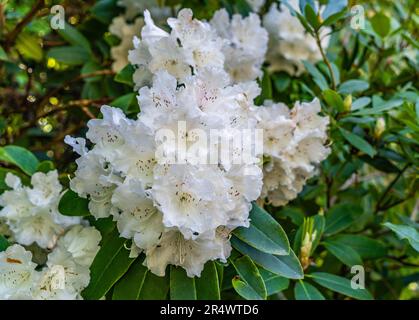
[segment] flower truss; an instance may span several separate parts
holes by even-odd
[[[10,230],[14,239],[19,243],[23,245],[28,245],[35,243],[42,248],[53,248],[58,238],[68,227],[80,223],[80,218],[63,216],[58,211],[58,205],[61,195],[62,187],[58,180],[58,174],[56,170],[46,173],[38,172],[33,175],[31,179],[32,188],[23,185],[20,178],[10,173],[6,175],[6,183],[11,189],[0,195],[0,206],[3,207],[0,212],[0,218],[3,218]]]
[[[320,61],[322,57],[315,39],[311,35],[307,33],[305,29],[297,17],[293,15],[290,10],[285,4],[280,4],[280,11],[277,4],[273,3],[270,8],[269,12],[263,17],[263,25],[269,33],[269,48],[267,56],[267,60],[270,64],[270,71],[285,71],[292,75],[300,76],[304,71],[303,61],[306,60],[314,63]],[[323,49],[327,48],[330,39],[329,34],[331,30],[327,26],[320,30],[321,45]],[[295,11],[300,12],[299,6],[297,0],[289,0],[288,3]]]
[[[67,300],[81,299],[80,293],[89,284],[90,278],[90,273],[89,268],[96,254],[99,249],[98,245],[101,239],[100,233],[93,227],[84,227],[81,225],[75,225],[68,230],[64,236],[59,239],[56,246],[49,255],[45,266],[39,271],[36,263],[32,262],[32,253],[19,244],[15,244],[7,248],[6,251],[0,252],[0,299]]]
[[[297,104],[293,110],[279,104],[256,107],[252,101],[260,94],[260,88],[254,80],[261,75],[261,68],[267,47],[267,32],[261,27],[259,18],[254,13],[245,18],[235,15],[230,19],[225,9],[218,11],[210,23],[192,19],[192,10],[182,9],[176,18],[167,19],[172,32],[168,33],[155,25],[148,10],[144,13],[145,25],[141,32],[141,39],[134,38],[135,49],[129,52],[129,61],[138,67],[134,79],[139,90],[138,101],[141,111],[136,119],[128,119],[120,109],[105,106],[101,109],[103,118],[89,121],[86,139],[66,137],[66,141],[81,156],[76,161],[78,168],[70,184],[71,188],[82,197],[89,199],[89,209],[96,218],[112,216],[122,237],[132,239],[131,256],[145,252],[144,264],[154,273],[163,276],[168,265],[182,266],[190,277],[199,276],[206,261],[218,259],[225,262],[230,254],[229,234],[237,227],[248,227],[251,202],[258,199],[262,193],[263,174],[260,165],[262,154],[257,152],[257,139],[248,141],[257,161],[230,161],[234,157],[242,159],[245,147],[232,144],[239,131],[262,129],[269,137],[261,142],[266,148],[265,156],[272,162],[264,168],[266,175],[263,195],[273,202],[283,204],[296,196],[307,179],[313,174],[315,167],[328,153],[324,145],[328,120],[317,115],[320,110],[319,102]],[[215,130],[221,133],[218,140],[207,140]],[[211,161],[214,151],[232,157],[217,157],[215,161]],[[284,180],[269,176],[279,170]]]

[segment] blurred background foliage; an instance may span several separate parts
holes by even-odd
[[[338,293],[309,276],[315,271],[351,278],[350,266],[359,263],[365,267],[367,287],[375,299],[419,299],[419,223],[418,173],[419,155],[418,37],[419,9],[415,0],[395,1],[375,1],[352,1],[334,21],[327,21],[333,28],[332,39],[323,61],[314,65],[306,63],[307,72],[299,77],[293,77],[284,72],[266,73],[260,82],[263,90],[261,99],[272,99],[290,104],[298,100],[321,98],[323,113],[331,117],[330,136],[331,154],[319,169],[319,174],[309,182],[297,199],[283,208],[264,206],[283,227],[308,277],[302,282],[290,282],[285,279],[270,292],[271,299],[286,299],[301,298],[301,287],[320,283],[317,291],[326,298],[345,298],[342,292]],[[89,119],[97,117],[100,105],[107,104],[120,108],[133,118],[139,110],[132,84],[132,68],[128,66],[116,75],[111,68],[110,48],[120,41],[108,32],[110,21],[123,11],[114,0],[86,1],[0,0],[0,190],[5,190],[4,177],[10,170],[24,176],[39,170],[59,169],[64,184],[68,183],[67,176],[75,170],[74,156],[62,142],[65,135],[82,135]],[[249,14],[250,6],[245,0],[159,0],[165,6],[193,8],[196,18],[209,19],[218,8],[225,7],[231,13]],[[65,7],[66,29],[55,31],[50,28],[51,8],[56,3]],[[365,11],[365,29],[357,30],[350,27],[350,8],[361,4]],[[238,298],[230,282],[236,271],[230,266],[225,269],[222,298]],[[317,35],[319,25],[327,22],[306,15],[301,16],[309,33]],[[35,167],[31,166],[31,156],[9,145],[19,146],[31,151],[36,157]],[[264,15],[273,1],[267,1],[260,13]],[[271,275],[261,273],[265,281]],[[307,234],[315,240],[307,242]]]

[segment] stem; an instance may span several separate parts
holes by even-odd
[[[336,90],[336,82],[332,67],[323,49],[318,31],[316,31],[315,34],[316,42],[322,56],[323,60],[325,63],[328,69],[331,76],[331,81],[332,89],[335,90]]]
[[[408,163],[399,171],[397,175],[387,187],[378,201],[375,209],[375,213],[377,213],[382,210],[381,204],[382,202],[388,194],[399,179],[407,169],[410,165],[410,163]]]

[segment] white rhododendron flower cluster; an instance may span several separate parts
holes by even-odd
[[[80,218],[64,216],[58,212],[58,205],[61,195],[62,187],[58,179],[58,172],[55,170],[47,173],[38,172],[32,175],[31,181],[32,187],[24,186],[20,178],[15,175],[8,173],[5,180],[7,186],[11,188],[0,195],[0,216],[8,226],[14,240],[23,245],[28,245],[35,243],[42,248],[50,248],[54,247],[58,238],[68,227],[80,223]]]
[[[261,69],[267,48],[268,37],[265,29],[261,27],[260,19],[255,13],[244,19],[239,15],[234,15],[231,21],[224,9],[217,11],[210,23],[193,19],[193,12],[189,9],[182,9],[179,13],[177,18],[169,18],[167,22],[171,29],[169,33],[156,26],[148,11],[144,11],[145,25],[141,32],[141,39],[134,37],[134,50],[130,51],[128,60],[138,68],[134,74],[134,80],[137,88],[150,83],[151,76],[160,70],[165,70],[177,79],[182,81],[192,74],[198,73],[202,68],[210,68],[225,69],[229,74],[233,83],[254,80],[261,75]]]
[[[318,114],[321,109],[319,100],[315,99],[309,103],[301,103],[297,102],[291,110],[284,103],[272,103],[272,101],[266,101],[265,106],[257,109],[258,128],[264,128],[264,156],[268,159],[264,167],[264,181],[261,198],[267,198],[269,202],[276,206],[281,206],[295,198],[302,189],[307,180],[315,174],[316,166],[329,155],[330,149],[325,146],[327,138],[327,128],[329,121],[327,117],[323,117]]]
[[[266,1],[267,0],[246,0],[246,1],[250,6],[254,12],[259,12],[260,10],[264,5]]]
[[[118,72],[122,70],[128,63],[128,54],[129,50],[133,49],[132,38],[139,33],[140,28],[145,24],[142,18],[138,18],[132,23],[127,23],[127,22],[123,15],[113,18],[111,25],[109,27],[109,32],[117,37],[121,40],[119,44],[111,48],[111,56],[114,61],[112,65],[112,69],[114,72]]]
[[[261,68],[264,62],[268,43],[268,33],[261,25],[260,17],[257,14],[251,13],[245,18],[238,14],[233,15],[231,22],[228,13],[224,8],[216,12],[210,22],[211,26],[216,30],[218,35],[224,39],[223,53],[225,57],[225,70],[228,72],[234,83],[254,80],[262,76],[262,72]]]
[[[261,69],[267,45],[267,32],[261,27],[259,18],[251,13],[246,19],[234,14],[231,20],[225,10],[218,11],[209,23],[193,19],[191,9],[182,9],[176,18],[169,18],[170,34],[156,26],[147,10],[144,14],[145,25],[141,31],[141,39],[134,38],[135,49],[129,52],[129,61],[138,67],[134,79],[139,90],[138,100],[141,111],[136,120],[128,118],[120,109],[104,106],[100,109],[104,118],[89,121],[86,139],[67,136],[65,140],[80,156],[76,161],[78,168],[69,186],[81,196],[89,199],[89,211],[97,218],[112,216],[122,237],[132,239],[131,256],[145,252],[144,264],[155,274],[163,276],[168,265],[182,266],[190,277],[199,276],[206,261],[218,259],[225,262],[231,251],[229,235],[235,227],[249,227],[249,213],[252,202],[261,196],[263,179],[261,150],[257,150],[259,144],[265,147],[264,156],[272,162],[264,168],[266,176],[263,196],[276,203],[284,203],[296,196],[317,165],[329,152],[323,146],[326,136],[327,119],[319,117],[320,107],[318,101],[299,104],[290,111],[285,105],[277,104],[256,107],[253,102],[260,93],[260,88],[254,80],[262,74]],[[250,139],[239,145],[232,143],[245,129],[253,132],[258,129],[266,131],[264,141]],[[243,161],[246,148],[250,149],[253,156],[252,161]],[[216,140],[208,139],[215,130],[219,133]],[[218,156],[214,162],[211,155],[229,154],[228,158]]]
[[[59,239],[55,248],[48,256],[47,264],[39,271],[35,268],[39,267],[32,260],[32,253],[17,243],[9,247],[4,251],[0,253],[0,300],[14,299],[53,300],[68,300],[81,299],[80,293],[89,284],[90,278],[90,273],[89,268],[99,248],[99,243],[101,239],[100,233],[92,227],[84,227],[79,224],[70,228],[64,236]]]
[[[257,122],[250,116],[254,111],[253,99],[261,92],[256,83],[229,86],[229,76],[221,69],[204,69],[198,74],[186,77],[181,86],[175,77],[164,71],[158,71],[154,77],[153,86],[140,88],[138,100],[142,110],[136,120],[127,119],[121,110],[106,106],[102,107],[103,119],[91,120],[88,124],[89,129],[86,136],[94,146],[88,151],[85,139],[67,137],[66,141],[82,156],[76,160],[78,167],[75,178],[71,180],[70,187],[81,196],[89,198],[89,209],[96,218],[112,215],[122,236],[133,239],[134,245],[146,253],[145,265],[157,275],[164,275],[167,264],[179,265],[185,268],[189,276],[200,275],[206,261],[219,259],[225,262],[231,250],[228,238],[230,231],[236,227],[249,225],[248,216],[252,201],[259,197],[262,185],[262,171],[256,163],[235,164],[221,159],[215,163],[194,163],[193,152],[198,151],[208,155],[209,150],[205,147],[192,151],[193,136],[198,129],[210,136],[210,129],[222,129],[224,134],[234,136],[232,129],[253,129]],[[159,133],[168,131],[176,133],[176,145],[159,144]],[[179,158],[175,153],[183,143],[188,146],[185,158]],[[158,150],[169,159],[173,156],[174,162],[162,162],[155,156]],[[216,150],[223,148],[219,141],[210,146]],[[236,155],[243,150],[233,149]],[[184,122],[185,128],[178,127]]]
[[[296,16],[292,15],[291,11],[285,4],[281,3],[279,11],[277,3],[273,3],[270,8],[269,12],[263,17],[263,25],[269,33],[269,47],[267,59],[270,64],[270,71],[285,71],[292,75],[298,76],[305,71],[303,61],[306,60],[315,63],[322,59],[320,51],[314,37],[307,33],[304,27]],[[325,27],[320,30],[321,47],[326,49],[329,43],[330,38],[329,34],[332,29]],[[298,0],[289,0],[288,3],[295,11],[300,12]]]

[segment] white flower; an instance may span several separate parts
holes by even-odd
[[[109,32],[117,37],[121,40],[119,44],[111,48],[111,56],[114,61],[112,65],[112,69],[114,72],[118,72],[121,70],[129,63],[128,58],[128,54],[129,50],[133,49],[132,38],[140,33],[140,29],[144,24],[143,19],[139,18],[135,20],[133,24],[128,24],[123,16],[118,16],[113,19],[111,24],[109,27]]]
[[[224,56],[221,50],[224,42],[216,33],[207,22],[203,22],[192,18],[192,11],[189,9],[182,9],[179,13],[177,18],[169,18],[167,22],[172,29],[170,34],[155,25],[148,10],[144,11],[145,25],[141,32],[141,39],[134,37],[134,45],[135,49],[130,51],[128,58],[131,63],[139,68],[134,75],[134,79],[137,88],[150,83],[151,75],[163,70],[167,71],[178,80],[182,80],[191,75],[192,69],[195,74],[202,68],[213,67],[223,69],[224,61]]]
[[[61,215],[58,211],[58,205],[60,198],[62,187],[58,179],[58,172],[56,170],[46,173],[36,172],[31,179],[32,187],[23,186],[19,178],[10,173],[7,174],[6,183],[13,189],[4,192],[0,197],[0,204],[3,208],[0,212],[0,217],[3,217],[11,230],[13,237],[18,243],[25,245],[29,245],[35,242],[42,248],[52,248],[55,244],[59,236],[70,226],[80,222],[80,218],[76,217],[68,217]]]
[[[292,15],[289,9],[285,4],[281,4],[279,11],[277,4],[273,3],[269,11],[263,18],[263,24],[269,34],[269,48],[267,58],[270,64],[270,71],[279,71],[283,70],[292,75],[299,75],[305,71],[302,60],[307,60],[314,63],[322,59],[321,53],[313,36],[307,33],[297,17]],[[321,45],[324,50],[328,47],[330,28],[325,27],[320,30]],[[297,0],[289,0],[288,2],[295,11],[300,12]]]
[[[16,244],[7,248],[6,251],[0,252],[0,300],[17,299],[30,299],[32,292],[32,286],[35,281],[37,281],[38,275],[35,270],[36,264],[32,262],[32,254],[21,246]]]
[[[112,198],[112,202],[118,213],[115,214],[118,229],[122,237],[129,238],[133,238],[136,245],[141,248],[147,249],[155,245],[160,238],[164,230],[164,226],[162,223],[162,218],[161,214],[153,204],[152,200],[148,198],[140,182],[135,180],[128,180],[117,188],[114,193]]]
[[[69,253],[72,260],[79,264],[79,265],[89,267],[93,260],[96,254],[99,249],[99,243],[101,240],[101,236],[100,232],[93,227],[85,227],[81,225],[76,225],[71,228],[67,231],[65,235],[58,240],[57,245],[53,252],[49,256],[49,262],[55,259],[56,252],[61,251]]]
[[[218,259],[225,263],[231,252],[231,247],[227,237],[221,230],[217,231],[216,237],[211,236],[207,238],[203,235],[195,240],[186,240],[180,232],[174,230],[170,230],[162,235],[159,245],[147,251],[144,263],[153,273],[159,276],[164,276],[166,268],[169,264],[183,267],[189,277],[200,276],[206,262],[210,260],[214,260]]]
[[[229,74],[231,78],[234,82],[250,81],[254,80],[262,75],[261,68],[264,61],[268,43],[268,32],[261,26],[261,22],[258,15],[251,13],[245,18],[238,14],[234,14],[231,21],[225,9],[219,9],[214,15],[211,21],[211,25],[224,40],[223,52],[225,56],[225,69]]]
[[[264,166],[264,181],[261,198],[267,197],[274,206],[280,206],[295,198],[302,189],[307,180],[314,175],[318,164],[328,156],[330,149],[325,146],[327,135],[328,118],[318,115],[321,109],[319,101],[315,98],[312,102],[304,103],[297,102],[292,110],[280,103],[265,102],[265,106],[260,107],[257,111],[258,126],[264,130],[264,154],[268,161]]]

